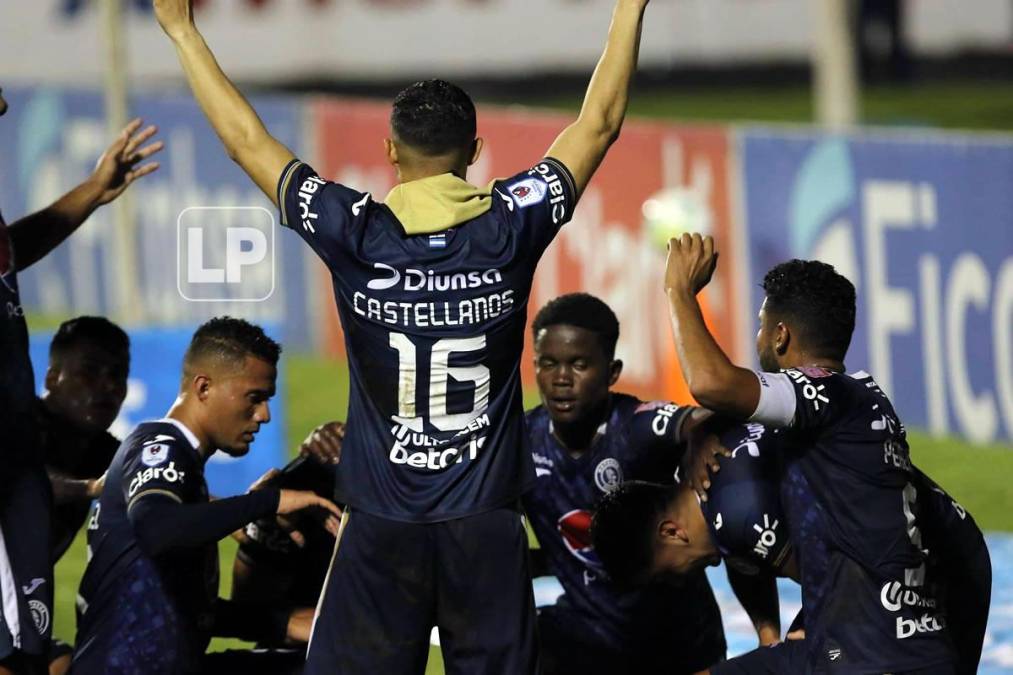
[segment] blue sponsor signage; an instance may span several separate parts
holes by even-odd
[[[850,370],[868,370],[889,394],[906,424],[941,434],[954,433],[978,442],[1013,439],[1013,189],[1013,143],[999,138],[922,134],[917,139],[898,134],[852,137],[750,130],[740,133],[748,240],[748,271],[753,313],[763,300],[757,284],[772,265],[791,258],[818,258],[833,264],[854,282],[858,291],[858,321],[847,364]]]

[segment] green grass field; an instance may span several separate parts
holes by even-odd
[[[863,120],[870,125],[915,125],[984,130],[1013,130],[1013,83],[956,83],[916,85],[897,88],[870,87],[863,95]],[[913,460],[973,513],[983,530],[1013,531],[1013,490],[1008,489],[1008,476],[1013,475],[1013,448],[1001,445],[973,446],[957,439],[935,439],[913,431],[910,435]],[[813,118],[811,96],[808,88],[791,86],[780,88],[733,88],[673,91],[652,90],[635,93],[631,106],[633,115],[657,118],[716,122],[807,123]],[[343,418],[347,407],[348,372],[344,364],[288,354],[282,359],[288,389],[284,392],[287,418],[286,438],[294,449],[314,426],[326,420]],[[72,642],[74,635],[74,598],[85,563],[83,537],[79,539],[57,567],[57,594],[54,629],[57,636]],[[221,543],[222,591],[226,595],[231,585],[231,566],[236,544],[227,539]],[[545,106],[574,111],[579,104],[579,96],[538,101]],[[438,649],[432,651],[427,674],[434,675],[444,672]],[[56,327],[51,320],[33,318],[32,329]],[[216,650],[242,644],[234,641],[216,640],[211,647]],[[533,405],[538,398],[528,391],[526,405]]]

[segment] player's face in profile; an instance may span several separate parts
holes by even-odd
[[[47,399],[48,406],[83,430],[90,432],[99,432],[108,429],[118,414],[127,393],[127,380],[129,368],[129,353],[125,351],[111,351],[89,341],[78,344],[62,355],[51,365],[46,377]]]
[[[0,116],[6,113],[8,106],[7,101],[3,98],[2,89],[0,87]]]
[[[270,421],[268,402],[275,392],[276,367],[256,357],[246,356],[242,367],[233,373],[215,379],[209,392],[208,403],[209,432],[213,446],[231,456],[243,456],[247,453],[261,425]]]
[[[757,341],[756,346],[760,365],[762,370],[768,372],[775,372],[781,369],[774,346],[775,337],[773,328],[771,325],[771,320],[766,310],[766,299],[759,312],[759,322],[760,326],[757,336]]]
[[[609,388],[613,380],[613,367],[597,335],[589,330],[564,324],[545,327],[535,338],[535,364],[536,378],[542,400],[555,424],[572,424],[588,420],[607,400]]]

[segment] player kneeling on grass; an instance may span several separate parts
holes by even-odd
[[[781,496],[781,433],[756,424],[725,424],[714,433],[698,429],[693,435],[705,454],[719,454],[719,471],[712,473],[706,501],[699,499],[687,480],[678,486],[632,481],[601,499],[592,524],[593,543],[609,574],[619,581],[636,584],[682,576],[723,559],[728,569],[732,588],[755,626],[762,646],[780,641],[779,606],[775,576],[786,576],[799,581],[798,565],[787,521],[793,518],[805,524],[814,514],[784,512]],[[988,612],[991,573],[983,535],[969,514],[919,470],[913,469],[912,484],[921,496],[922,543],[929,552],[928,564],[939,570],[947,622],[959,658],[957,672],[972,674],[977,670]],[[773,650],[763,649],[710,668],[714,674],[806,672],[804,643],[788,642]],[[894,604],[901,599],[899,587],[889,586],[885,591],[885,601]],[[794,624],[802,626],[801,615]]]
[[[558,297],[540,310],[533,323],[536,379],[543,404],[526,414],[526,426],[537,475],[534,488],[525,495],[523,506],[539,541],[547,572],[558,578],[565,592],[553,605],[539,609],[538,622],[544,675],[610,675],[664,673],[671,675],[698,671],[724,659],[726,646],[718,606],[702,569],[677,586],[656,585],[648,589],[622,589],[608,578],[589,539],[590,515],[598,499],[628,478],[671,483],[684,451],[682,435],[691,425],[687,409],[662,401],[646,403],[630,395],[609,391],[621,374],[622,362],[614,358],[620,325],[611,309],[599,299],[583,292]]]
[[[943,610],[943,571],[935,567],[925,541],[934,524],[928,514],[933,491],[919,487],[903,425],[888,397],[868,373],[846,374],[844,361],[856,322],[856,292],[852,283],[824,262],[793,260],[773,267],[764,277],[765,300],[760,310],[757,349],[762,372],[733,365],[706,328],[696,296],[711,279],[717,260],[712,238],[686,235],[671,241],[665,281],[678,356],[691,393],[703,405],[733,420],[752,421],[780,431],[781,497],[798,560],[804,613],[806,672],[829,668],[838,673],[952,673],[960,665]],[[706,469],[688,474],[692,481],[706,482]]]
[[[109,469],[103,491],[88,526],[89,559],[78,597],[78,630],[72,668],[74,675],[129,673],[172,674],[201,672],[204,652],[212,634],[257,639],[266,631],[285,630],[265,616],[239,610],[218,599],[218,540],[249,523],[274,513],[286,514],[312,507],[328,511],[327,526],[336,532],[338,509],[333,503],[310,492],[266,488],[210,503],[202,468],[209,457],[219,449],[231,456],[245,456],[261,424],[271,420],[267,402],[275,393],[276,367],[281,348],[259,328],[241,320],[225,317],[211,320],[197,330],[184,358],[180,395],[164,420],[140,424],[120,446]],[[282,621],[292,638],[308,640],[308,617],[304,614]]]

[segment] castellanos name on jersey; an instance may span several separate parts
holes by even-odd
[[[544,159],[533,168],[470,196],[483,204],[472,218],[440,231],[440,247],[431,246],[429,234],[407,235],[405,229],[427,223],[402,223],[388,206],[348,187],[321,179],[310,167],[296,160],[285,170],[278,188],[283,223],[300,234],[330,269],[351,372],[349,424],[336,485],[337,499],[376,515],[415,522],[431,522],[470,515],[515,500],[535,478],[525,438],[519,372],[529,294],[537,261],[563,224],[570,218],[575,204],[574,182],[567,169],[553,159]]]

